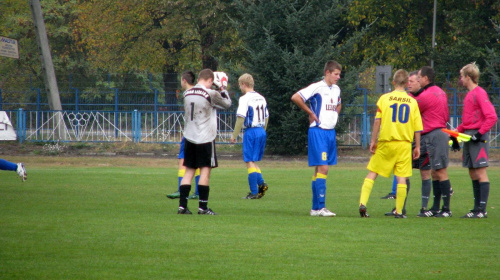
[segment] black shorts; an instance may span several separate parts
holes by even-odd
[[[215,140],[211,142],[199,144],[195,144],[191,142],[187,139],[185,139],[184,148],[184,166],[190,168],[195,169],[203,167],[209,167],[214,168],[218,167],[215,146]]]

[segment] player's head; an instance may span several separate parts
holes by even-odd
[[[404,88],[405,88],[408,83],[408,73],[407,71],[403,69],[400,69],[396,71],[393,76],[393,83],[395,87]]]
[[[324,73],[329,72],[334,72],[332,71],[336,70],[342,71],[342,65],[337,62],[333,60],[330,60],[325,63],[324,69]]]
[[[428,66],[423,66],[419,71],[419,81],[421,86],[423,87],[431,83],[434,83],[435,75],[435,73],[432,67]]]
[[[419,91],[421,87],[419,83],[418,75],[418,71],[413,71],[409,73],[408,80],[407,88],[410,93],[415,93]]]
[[[191,71],[184,71],[181,75],[181,85],[183,89],[186,89],[190,87],[194,86],[195,78],[195,74]]]
[[[480,71],[477,65],[473,62],[466,65],[460,70],[460,73],[461,79],[466,77],[470,77],[471,81],[475,84],[478,84],[479,77],[480,75]]]
[[[242,84],[243,85],[249,88],[254,88],[254,80],[251,74],[246,73],[242,75],[241,75],[238,80],[238,83],[241,89]]]
[[[206,87],[209,88],[212,86],[214,79],[214,74],[212,70],[210,69],[205,69],[201,70],[198,76],[198,82],[202,84]]]
[[[342,67],[339,63],[333,60],[331,60],[325,63],[324,69],[325,81],[328,85],[335,84],[337,83],[340,78]]]

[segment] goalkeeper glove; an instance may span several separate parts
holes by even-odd
[[[450,138],[452,142],[451,150],[455,152],[460,151],[461,149],[461,148],[458,141],[456,137],[450,137]]]
[[[481,142],[481,140],[482,134],[478,132],[476,133],[475,134],[471,136],[471,141],[475,143]]]

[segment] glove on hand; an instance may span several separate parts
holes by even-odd
[[[450,138],[452,142],[451,150],[455,152],[460,151],[461,149],[461,148],[458,141],[456,137],[450,137]]]
[[[222,72],[214,72],[214,79],[213,83],[221,90],[225,90],[227,88],[228,82],[228,77],[226,73]]]
[[[471,136],[471,141],[475,143],[481,142],[481,140],[482,134],[478,132],[477,133]]]

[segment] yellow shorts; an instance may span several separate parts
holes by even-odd
[[[380,175],[385,177],[389,177],[393,171],[395,176],[402,177],[410,177],[412,174],[412,147],[410,142],[404,141],[391,141],[389,142],[379,142],[375,154],[371,158],[367,167],[367,169]]]

